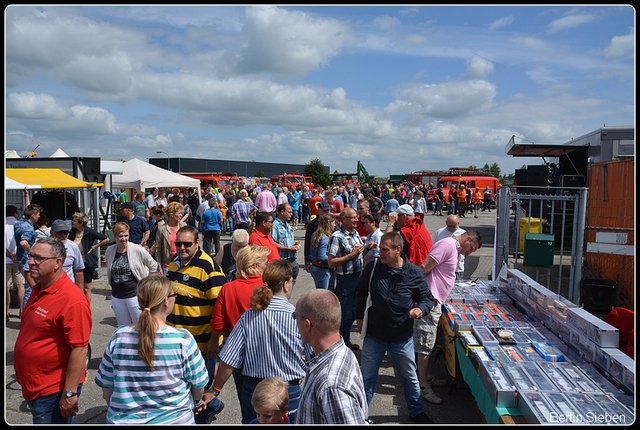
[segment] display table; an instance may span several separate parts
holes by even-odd
[[[459,366],[465,383],[469,386],[476,401],[479,410],[485,417],[487,424],[507,423],[509,421],[501,418],[503,416],[522,417],[519,408],[506,408],[496,407],[491,399],[485,386],[478,373],[467,356],[463,347],[457,338],[455,346]],[[520,419],[513,419],[514,424],[525,422]]]
[[[499,408],[493,403],[485,386],[479,375],[466,354],[464,348],[454,334],[450,327],[445,313],[443,312],[440,319],[440,327],[443,331],[445,338],[445,354],[448,371],[453,378],[456,378],[455,365],[455,361],[452,365],[450,358],[457,357],[458,364],[465,383],[469,386],[476,401],[478,408],[485,418],[487,424],[504,424],[508,423],[519,424],[525,422],[518,408]],[[455,342],[450,341],[455,338]]]

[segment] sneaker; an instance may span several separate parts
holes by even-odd
[[[443,400],[436,395],[435,394],[432,389],[430,385],[428,385],[424,388],[421,388],[421,395],[423,399],[430,403],[434,404],[439,405],[443,403]]]
[[[357,350],[359,350],[359,345],[355,344],[351,344],[347,346],[349,347],[348,348],[352,350],[352,351]]]
[[[428,383],[431,387],[443,387],[447,385],[447,381],[445,380],[440,380],[434,376]]]
[[[413,417],[409,417],[411,422],[415,423],[419,423],[430,424],[434,422],[423,412],[422,412],[417,415]]]

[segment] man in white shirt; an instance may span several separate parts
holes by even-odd
[[[450,237],[459,236],[467,231],[460,228],[458,216],[451,214],[446,219],[446,226],[436,231],[432,239],[434,244],[438,241],[445,238]],[[456,280],[462,280],[464,273],[464,263],[465,259],[464,255],[460,254],[459,257],[455,273],[456,275]]]
[[[71,230],[71,221],[58,219],[52,223],[51,230],[51,236],[56,238],[62,241],[66,250],[66,258],[63,264],[63,268],[67,275],[80,289],[84,291],[84,270],[85,266],[78,246],[75,242],[68,240],[69,231]]]

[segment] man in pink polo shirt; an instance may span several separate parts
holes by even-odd
[[[462,234],[442,239],[434,244],[427,258],[421,265],[426,275],[426,281],[435,299],[434,307],[429,315],[414,321],[414,348],[417,357],[418,373],[421,389],[422,397],[429,402],[435,404],[442,404],[442,400],[433,393],[432,387],[442,386],[446,385],[446,381],[440,381],[429,372],[429,363],[430,355],[435,345],[438,325],[441,313],[441,306],[446,300],[455,283],[456,277],[455,271],[458,263],[459,255],[467,256],[476,251],[482,246],[482,238],[476,230],[469,230]]]

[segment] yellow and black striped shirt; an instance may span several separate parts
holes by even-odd
[[[178,293],[173,311],[167,318],[167,324],[175,327],[189,330],[194,337],[200,350],[204,352],[206,344],[210,338],[212,330],[210,323],[217,297],[225,281],[224,273],[218,264],[206,253],[200,248],[190,261],[185,265],[181,267],[179,258],[176,254],[169,266],[167,276],[172,282],[173,290]]]

